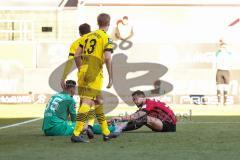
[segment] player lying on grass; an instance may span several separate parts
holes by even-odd
[[[175,132],[176,130],[176,124],[177,120],[173,112],[166,104],[159,101],[151,100],[145,97],[145,93],[139,90],[135,91],[132,95],[133,101],[139,109],[139,110],[131,115],[126,116],[122,117],[116,117],[112,118],[109,122],[117,121],[120,122],[128,122],[126,123],[120,123],[117,127],[115,133],[122,133],[120,132],[135,130],[145,125],[153,131],[158,132]]]
[[[76,86],[76,82],[72,80],[67,80],[65,86],[65,87],[62,92],[56,94],[51,97],[46,107],[44,114],[44,118],[42,128],[43,131],[46,136],[65,136],[72,135],[74,129],[76,118],[75,100],[71,97],[75,94]],[[70,122],[68,119],[69,115],[71,120]]]

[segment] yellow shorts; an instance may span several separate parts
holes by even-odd
[[[101,92],[103,80],[103,73],[101,72],[96,75],[98,76],[96,76],[93,74],[88,73],[84,71],[80,71],[79,73],[78,71],[78,93],[81,98],[88,98],[93,99],[95,100],[97,96],[101,95]]]

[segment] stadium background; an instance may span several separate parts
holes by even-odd
[[[129,16],[129,23],[133,26],[134,34],[132,39],[133,45],[130,49],[126,50],[116,49],[114,55],[122,53],[128,56],[128,62],[148,62],[157,63],[165,65],[168,69],[167,73],[159,79],[172,83],[174,88],[171,92],[161,97],[161,99],[171,105],[176,112],[180,114],[190,114],[190,109],[194,115],[240,115],[240,110],[239,106],[240,98],[239,96],[240,88],[239,84],[240,80],[240,65],[238,61],[240,57],[239,39],[240,35],[240,23],[230,27],[227,26],[239,17],[240,13],[240,3],[226,1],[222,0],[216,4],[206,1],[199,4],[199,1],[192,0],[187,4],[180,1],[170,3],[166,1],[153,1],[146,3],[143,1],[129,3],[125,1],[114,2],[103,0],[100,5],[97,1],[80,1],[78,7],[76,1],[63,1],[57,0],[49,2],[47,0],[30,2],[18,4],[17,1],[1,1],[0,14],[0,101],[0,117],[41,117],[44,107],[44,105],[51,94],[56,93],[49,86],[49,76],[55,69],[67,59],[69,47],[72,41],[78,38],[78,25],[86,22],[90,24],[93,30],[97,28],[96,21],[96,16],[102,12],[106,12],[110,14],[112,18],[112,22],[109,31],[110,36],[116,26],[116,21],[124,16]],[[216,71],[213,66],[215,53],[218,48],[218,40],[223,37],[226,41],[234,54],[233,70],[231,71],[230,94],[227,107],[220,107],[216,105],[216,92],[215,77]],[[135,107],[129,107],[121,101],[117,109],[109,114],[110,115],[129,113],[134,111]],[[190,95],[204,95],[208,96],[208,105],[203,105],[199,97],[192,98]],[[141,72],[129,73],[128,77],[134,77],[144,74]],[[42,27],[52,27],[52,32],[42,32]],[[154,86],[140,86],[139,89],[152,89]],[[69,77],[76,79],[74,71]],[[116,94],[113,88],[110,92]],[[197,102],[201,105],[193,105]],[[15,110],[14,115],[12,110]]]

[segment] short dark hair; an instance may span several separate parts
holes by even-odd
[[[104,27],[109,25],[110,23],[110,15],[109,15],[105,13],[102,13],[98,15],[97,20],[99,27]]]
[[[76,87],[76,82],[73,80],[67,80],[66,83],[66,89],[69,89],[73,87]]]
[[[91,32],[91,28],[89,24],[85,23],[84,23],[80,25],[79,28],[79,33],[82,35],[86,34],[90,32]]]
[[[133,91],[132,96],[140,96],[141,95],[145,97],[145,93],[143,91],[139,90],[138,90],[134,92]]]

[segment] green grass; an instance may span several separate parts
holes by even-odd
[[[3,118],[5,119],[0,119],[0,127],[3,127],[4,126],[13,124],[21,122],[26,121],[33,119],[34,118],[13,118],[9,119],[7,118]],[[1,135],[1,130],[0,133]]]
[[[124,133],[118,138],[108,142],[103,142],[101,136],[98,136],[88,144],[72,144],[70,141],[70,137],[46,137],[42,135],[41,128],[41,120],[20,126],[3,129],[0,130],[0,160],[17,160],[21,159],[28,160],[41,160],[45,159],[52,160],[106,160],[110,159],[113,160],[133,159],[144,160],[162,160],[197,160],[222,159],[239,160],[240,154],[239,150],[240,144],[240,117],[193,117],[193,121],[183,120],[178,124],[176,133],[157,133],[151,132],[147,127],[133,132]],[[29,119],[0,119],[0,124],[9,124],[24,121]],[[200,122],[226,122],[224,123],[198,123]],[[230,123],[232,122],[239,122],[239,123]]]

